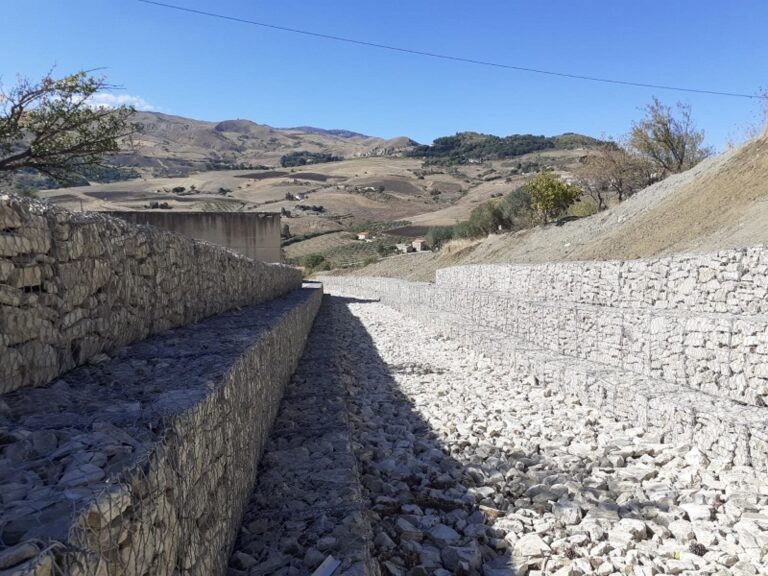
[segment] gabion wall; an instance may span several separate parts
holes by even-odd
[[[768,250],[764,247],[694,256],[687,255],[625,262],[584,262],[537,265],[479,265],[439,270],[436,284],[407,282],[390,278],[330,277],[322,279],[328,291],[354,297],[374,298],[436,326],[488,354],[514,366],[522,376],[530,375],[572,390],[576,394],[611,413],[695,442],[712,456],[727,462],[752,465],[768,472],[768,299]]]
[[[267,301],[301,286],[301,273],[292,268],[255,262],[228,250],[148,227],[138,227],[98,213],[76,213],[12,196],[0,196],[0,393],[45,382],[99,355],[172,327],[181,326],[235,307]]]
[[[299,360],[323,294],[316,284],[269,302],[218,315],[198,323],[164,332],[122,349],[111,360],[79,367],[46,385],[18,390],[0,396],[0,487],[0,573],[41,576],[62,575],[150,576],[177,574],[206,576],[223,574],[256,477],[257,467],[286,385]]]

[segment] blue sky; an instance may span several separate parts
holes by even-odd
[[[761,109],[758,101],[608,85],[470,65],[349,45],[174,11],[129,0],[6,0],[3,4],[3,33],[0,37],[0,76],[5,87],[13,85],[16,74],[37,78],[55,64],[57,73],[104,67],[109,80],[123,88],[114,95],[163,112],[207,120],[245,118],[275,126],[310,125],[327,128],[345,128],[383,137],[406,135],[422,142],[459,131],[472,130],[503,135],[514,133],[555,134],[570,131],[597,136],[621,136],[654,94],[666,102],[687,101],[710,144],[721,149],[728,140],[739,141],[748,127],[757,123]],[[369,41],[520,66],[649,83],[748,93],[768,88],[768,3],[763,0],[558,0],[538,1],[494,0],[326,1],[166,0],[172,4],[275,24]]]

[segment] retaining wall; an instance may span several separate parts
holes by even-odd
[[[131,576],[223,574],[256,476],[258,462],[287,382],[298,361],[323,294],[317,284],[266,303],[219,315],[196,324],[171,330],[125,348],[108,361],[77,368],[48,385],[11,392],[1,397],[0,428],[3,432],[0,447],[0,571],[41,576],[53,574]]]
[[[166,230],[229,248],[251,259],[267,262],[281,262],[281,218],[279,213],[251,212],[186,212],[175,210],[171,211],[114,211],[108,213],[134,224],[150,225]]]
[[[104,352],[109,353],[127,344],[172,327],[181,326],[232,308],[264,302],[301,286],[301,273],[296,269],[254,261],[219,247],[148,227],[132,226],[121,220],[96,213],[75,213],[18,197],[0,196],[0,393],[31,385],[40,385]]]
[[[439,271],[435,284],[406,282],[397,279],[324,277],[327,290],[345,295],[376,298],[408,314],[416,316],[513,366],[519,372],[571,389],[576,394],[618,416],[665,431],[668,436],[690,441],[726,463],[749,464],[768,471],[768,306],[768,249],[761,247],[694,256],[686,255],[635,261],[556,263],[535,266],[485,265],[450,268]]]

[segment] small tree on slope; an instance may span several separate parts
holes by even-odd
[[[577,186],[566,182],[551,171],[544,171],[539,173],[522,187],[531,196],[531,207],[539,216],[542,222],[546,223],[559,216],[581,196],[581,189]]]
[[[704,132],[697,130],[691,117],[691,105],[680,103],[676,104],[677,116],[672,109],[655,98],[645,109],[645,117],[632,126],[628,143],[630,148],[649,160],[656,166],[662,176],[687,170],[712,154],[712,150],[703,146]]]

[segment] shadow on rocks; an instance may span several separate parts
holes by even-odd
[[[287,390],[263,462],[263,467],[231,564],[230,574],[308,574],[331,554],[342,562],[338,574],[377,574],[408,576],[464,574],[491,576],[600,573],[601,556],[617,550],[621,554],[645,540],[658,541],[670,535],[665,525],[681,517],[670,512],[669,486],[662,484],[652,498],[636,488],[654,476],[653,459],[663,450],[651,441],[639,447],[620,439],[601,450],[571,432],[561,437],[521,433],[522,424],[491,399],[485,405],[484,392],[471,390],[472,379],[485,379],[465,362],[459,369],[446,359],[415,352],[426,336],[415,330],[389,330],[387,322],[398,318],[366,313],[368,304],[382,310],[374,301],[326,296],[298,370]],[[551,411],[573,399],[557,399],[534,383],[499,381],[502,397],[525,396],[530,405]],[[618,462],[605,454],[639,460],[638,465],[617,471]],[[588,409],[574,405],[574,426],[584,425],[589,434],[590,420],[578,421]],[[462,385],[468,388],[459,406],[451,394]],[[613,573],[613,564],[606,565],[605,574]]]
[[[441,367],[409,362],[391,365],[381,358],[366,328],[349,310],[348,305],[361,300],[334,298],[331,306],[345,332],[337,336],[344,341],[342,358],[346,376],[350,419],[354,432],[356,454],[373,537],[372,553],[383,574],[397,575],[456,574],[478,574],[486,565],[486,574],[515,574],[504,567],[511,563],[502,534],[487,525],[487,515],[496,513],[494,509],[481,507],[477,502],[483,498],[466,480],[466,468],[451,455],[430,427],[414,409],[408,397],[401,390],[395,375],[411,377],[439,375]]]
[[[463,357],[472,352],[448,347],[420,350],[428,334],[412,327],[398,330],[392,323],[403,317],[388,311],[383,318],[365,314],[366,301],[336,297],[328,303],[343,330],[335,336],[342,342],[342,365],[347,376],[347,398],[361,480],[373,537],[373,554],[384,575],[477,574],[492,576],[556,573],[575,574],[614,571],[643,562],[652,567],[657,548],[673,536],[668,527],[685,521],[686,513],[675,506],[678,491],[669,477],[657,477],[662,466],[683,458],[688,448],[661,444],[656,436],[600,416],[598,412],[532,381],[515,380]]]

